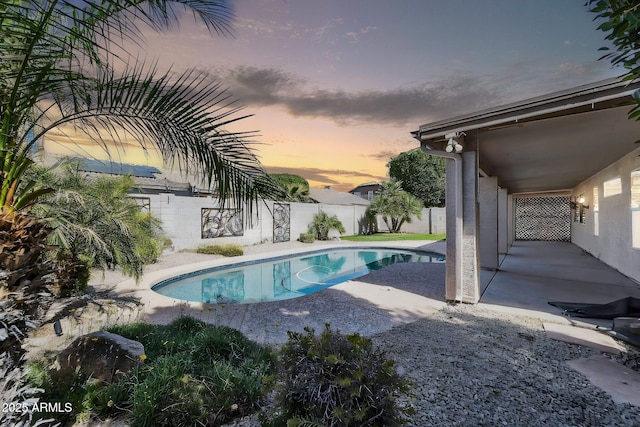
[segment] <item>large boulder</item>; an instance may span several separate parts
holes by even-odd
[[[65,376],[78,374],[86,378],[94,378],[109,383],[113,382],[120,375],[125,374],[138,364],[143,362],[144,357],[144,346],[139,342],[109,332],[99,331],[79,337],[75,340],[57,356],[58,368],[58,375]]]

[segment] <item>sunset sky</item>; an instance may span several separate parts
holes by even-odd
[[[258,155],[268,172],[288,172],[304,176],[314,188],[328,185],[345,192],[363,182],[386,180],[388,159],[418,146],[409,132],[429,122],[619,75],[605,60],[598,61],[605,38],[581,0],[234,0],[234,38],[211,36],[202,26],[194,24],[193,17],[185,16],[179,28],[162,35],[149,33],[146,50],[150,56],[157,56],[160,67],[172,66],[177,71],[194,66],[212,71],[253,117],[241,121],[234,130],[259,130]]]

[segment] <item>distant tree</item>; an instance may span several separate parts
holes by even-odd
[[[392,180],[391,181],[380,183],[381,187],[378,193],[374,196],[368,209],[373,213],[381,216],[391,233],[399,233],[404,222],[411,222],[411,217],[414,216],[421,218],[422,204],[417,198],[402,189],[402,182]]]
[[[279,174],[270,174],[269,176],[275,184],[283,190],[284,197],[289,200],[303,202],[311,202],[311,199],[309,195],[309,182],[304,178],[297,175],[285,173]]]
[[[607,33],[605,39],[612,42],[614,48],[604,47],[599,49],[607,53],[599,59],[609,59],[613,65],[620,65],[627,70],[625,80],[636,80],[640,78],[640,0],[587,0],[586,4],[590,11],[596,14],[595,20],[603,20],[597,29]],[[629,119],[640,120],[640,89],[633,94],[637,105],[629,112]]]
[[[314,215],[312,222],[309,226],[309,233],[314,235],[317,240],[328,240],[328,235],[331,230],[335,230],[342,234],[346,231],[342,223],[336,215],[329,216],[326,212],[322,211]]]
[[[442,207],[445,203],[445,166],[444,159],[426,154],[420,149],[406,151],[391,159],[387,165],[389,169],[389,175],[391,179],[401,182],[402,189],[411,194],[423,202],[424,207]]]

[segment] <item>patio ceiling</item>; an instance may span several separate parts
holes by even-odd
[[[458,118],[423,126],[413,134],[431,149],[443,150],[446,144],[445,134],[464,131],[467,149],[475,145],[479,153],[479,167],[486,175],[498,177],[499,185],[511,194],[569,190],[630,152],[640,147],[635,141],[640,140],[640,122],[626,119],[632,103],[631,95],[637,86],[628,86],[616,79],[574,89]]]

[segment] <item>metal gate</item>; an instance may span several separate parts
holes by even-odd
[[[571,221],[570,196],[541,196],[539,197],[527,197],[515,198],[515,240],[558,241],[571,241]]]

